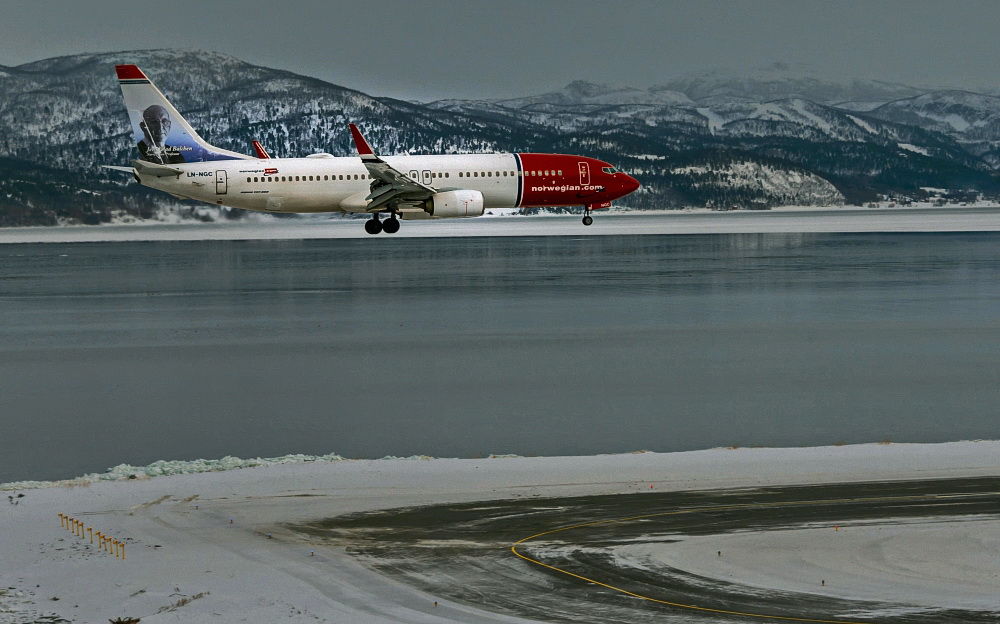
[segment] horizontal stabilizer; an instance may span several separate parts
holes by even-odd
[[[141,175],[148,175],[156,177],[160,177],[179,176],[184,173],[184,170],[177,168],[133,159],[132,164],[136,171]]]
[[[133,167],[103,165],[102,165],[100,166],[103,168],[130,173],[133,173],[134,170]]]

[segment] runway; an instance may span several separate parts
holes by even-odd
[[[1000,515],[1000,478],[987,478],[813,485],[555,498],[541,498],[429,506],[351,515],[291,528],[345,550],[370,567],[429,594],[501,615],[558,622],[816,622],[969,623],[996,622],[1000,614],[1000,580],[978,569],[973,579],[959,582],[953,571],[970,554],[960,549],[939,547],[942,535],[984,526],[993,534]],[[791,567],[796,578],[777,580],[782,566]],[[873,576],[858,579],[871,566]],[[905,553],[893,545],[903,540]]]
[[[635,235],[800,233],[859,232],[983,232],[1000,231],[1000,207],[990,204],[974,206],[889,208],[876,209],[849,207],[808,208],[794,207],[763,211],[713,212],[707,210],[635,211],[597,214],[591,227],[582,226],[579,215],[509,216],[405,222],[398,234],[371,236],[364,231],[362,219],[337,218],[333,219],[303,218],[277,220],[266,216],[254,215],[243,221],[206,223],[159,223],[155,222],[93,226],[27,227],[0,229],[0,243],[58,243],[128,241],[258,240],[357,239],[376,241],[410,238],[571,236],[576,237]]]

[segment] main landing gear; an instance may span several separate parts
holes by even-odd
[[[379,220],[379,213],[372,214],[371,219],[367,220],[364,227],[367,233],[374,235],[383,232],[389,234],[393,234],[399,231],[401,224],[394,213],[384,221]]]

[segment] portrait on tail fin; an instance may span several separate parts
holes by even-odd
[[[146,108],[142,113],[142,120],[139,125],[144,137],[137,145],[139,151],[143,160],[159,164],[173,164],[186,162],[184,158],[175,147],[165,144],[172,125],[168,111],[162,106],[154,104]]]

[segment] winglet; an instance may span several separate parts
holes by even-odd
[[[360,156],[375,156],[374,152],[355,124],[350,123],[349,126],[355,145]]]
[[[253,146],[256,152],[258,159],[269,159],[271,158],[267,152],[257,140],[253,140]]]
[[[144,80],[148,81],[148,79],[142,71],[135,65],[116,65],[115,68],[119,81],[134,80]]]

